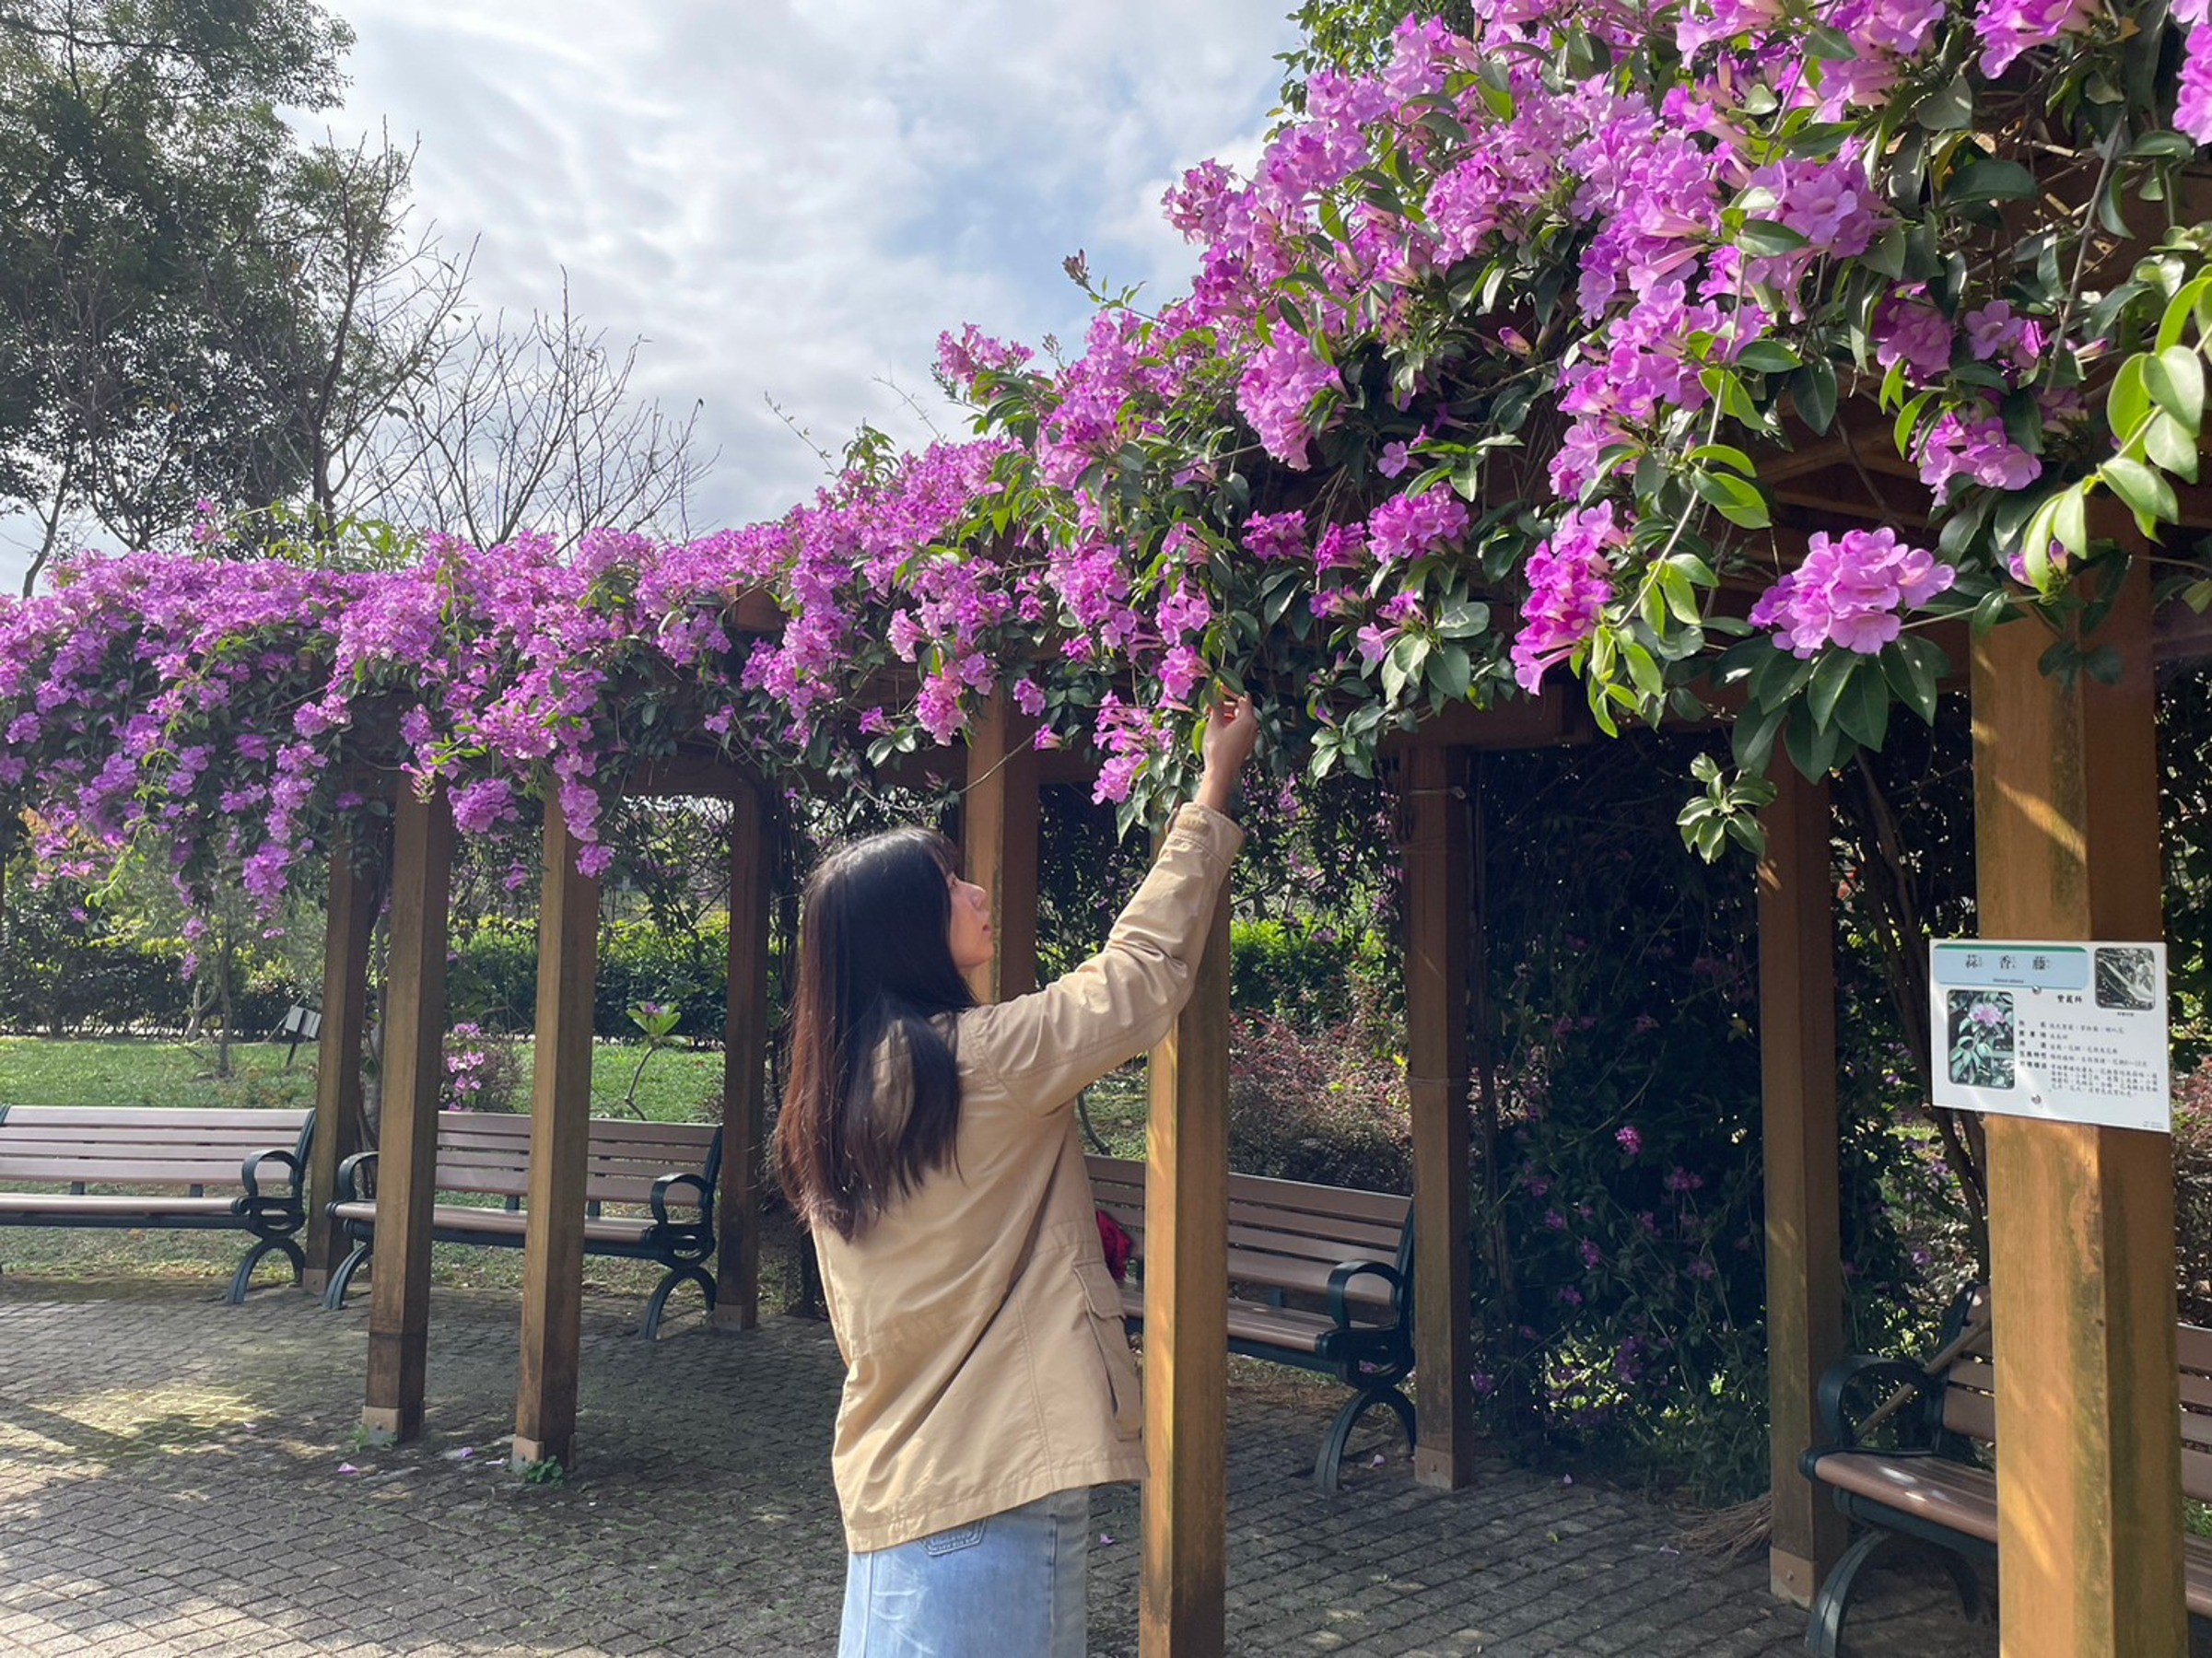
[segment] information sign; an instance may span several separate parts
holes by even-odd
[[[2136,942],[2026,942],[1959,940],[1932,943],[1930,981],[1936,1102],[1937,1106],[2164,1132],[2171,1127],[2165,945]]]

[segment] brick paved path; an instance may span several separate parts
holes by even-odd
[[[380,1454],[351,1449],[365,1357],[365,1303],[334,1315],[283,1290],[228,1310],[205,1291],[0,1279],[0,1654],[99,1654],[111,1658],[547,1654],[809,1654],[833,1651],[843,1555],[825,1461],[839,1367],[825,1326],[778,1318],[742,1337],[685,1331],[650,1348],[637,1338],[635,1301],[587,1302],[579,1470],[564,1487],[528,1486],[505,1469],[500,1437],[510,1430],[518,1337],[511,1295],[440,1290],[434,1301],[427,1431],[422,1444]],[[1302,1477],[1335,1391],[1240,1379],[1232,1396],[1230,1646],[1237,1653],[1741,1655],[1799,1652],[1804,1620],[1765,1595],[1763,1565],[1722,1567],[1678,1550],[1674,1514],[1604,1489],[1488,1465],[1470,1490],[1438,1494],[1413,1485],[1402,1457],[1356,1470],[1338,1499],[1321,1498]],[[1936,1658],[1995,1652],[1991,1629],[1964,1626],[1935,1581],[1902,1570],[1853,1622],[1855,1653]],[[1102,1658],[1135,1652],[1135,1493],[1117,1490],[1097,1502],[1090,1646]]]

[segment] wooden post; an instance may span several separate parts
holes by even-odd
[[[583,1236],[591,1110],[591,1045],[599,910],[599,882],[576,870],[578,847],[556,805],[548,802],[545,812],[543,893],[538,926],[538,972],[520,1376],[512,1463],[518,1467],[551,1459],[568,1466],[573,1458],[580,1339]]]
[[[1765,815],[1768,852],[1757,870],[1771,1467],[1770,1587],[1775,1596],[1808,1606],[1845,1543],[1846,1524],[1830,1498],[1799,1473],[1799,1459],[1819,1437],[1814,1401],[1820,1377],[1842,1353],[1843,1338],[1833,903],[1830,792],[1779,760],[1773,774],[1779,795]]]
[[[718,1202],[717,1298],[711,1325],[721,1330],[752,1329],[759,1320],[760,1203],[763,1171],[769,975],[771,834],[765,797],[756,786],[743,783],[731,794],[729,925],[721,1172]]]
[[[427,1349],[433,1188],[446,1004],[447,927],[454,824],[442,784],[425,800],[403,786],[396,806],[385,1019],[383,1092],[379,1130],[375,1236],[367,1395],[361,1421],[373,1441],[413,1440],[421,1427]]]
[[[1406,923],[1405,987],[1414,1179],[1415,1376],[1419,1440],[1414,1455],[1414,1477],[1423,1485],[1456,1489],[1472,1479],[1474,1446],[1471,1384],[1470,1143],[1468,1013],[1471,826],[1460,755],[1439,745],[1414,746],[1406,756],[1403,808]]]
[[[1144,1452],[1140,1636],[1141,1658],[1217,1658],[1223,1652],[1226,1535],[1226,1290],[1229,898],[1223,891],[1191,997],[1168,1040],[1152,1053],[1146,1191],[1144,1360]]]
[[[376,902],[374,873],[357,865],[353,837],[341,832],[334,839],[331,854],[313,1129],[306,1182],[307,1213],[302,1243],[305,1260],[301,1287],[320,1296],[344,1252],[336,1226],[325,1211],[335,1195],[337,1170],[343,1160],[362,1149],[363,1119],[361,1066],[366,1028],[367,979]]]
[[[2167,1135],[1990,1115],[1986,1126],[1996,1377],[2001,1618],[2007,1658],[2142,1658],[2187,1651],[2183,1581],[2171,1147]],[[2101,688],[2083,676],[2070,685],[2039,671],[2049,636],[2031,621],[1995,628],[1974,645],[1972,673],[1978,893],[1983,938],[2158,940],[2162,929],[2148,577],[2138,558],[2097,642],[2116,645],[2124,660],[2120,683]]]
[[[974,987],[980,1000],[993,1003],[1036,988],[1036,898],[1038,873],[1038,766],[1032,725],[1001,692],[994,695],[969,731],[968,780],[964,797],[962,823],[968,879],[991,893],[995,961],[974,975]]]

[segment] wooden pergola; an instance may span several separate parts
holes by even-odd
[[[1995,1118],[1987,1126],[1997,1355],[2007,1652],[2116,1658],[2183,1650],[2171,1148],[2164,1136]],[[1207,1658],[1224,1645],[1229,963],[1225,897],[1191,1002],[1150,1065],[1141,1642],[1150,1658]],[[1828,790],[1783,766],[1758,876],[1773,1477],[1772,1586],[1805,1605],[1843,1545],[1842,1518],[1797,1470],[1814,1436],[1814,1384],[1843,1346],[1833,903]],[[2139,563],[2107,625],[2124,665],[2116,685],[2045,677],[2037,629],[2004,626],[1972,643],[1980,903],[1985,937],[2158,938],[2159,879],[2150,590]],[[1567,686],[1488,712],[1456,707],[1397,744],[1405,868],[1408,1064],[1416,1176],[1418,1480],[1454,1489],[1472,1478],[1469,1059],[1471,753],[1580,741]],[[401,797],[394,840],[379,1238],[363,1424],[404,1440],[421,1429],[451,819],[442,797]],[[581,1217],[599,888],[577,872],[567,826],[547,809],[516,1459],[574,1456],[581,1280]],[[644,792],[719,794],[731,801],[729,1024],[715,1328],[739,1332],[756,1323],[771,829],[765,786],[728,764],[700,763],[641,779]],[[1004,998],[1036,986],[1039,788],[1083,769],[1072,755],[1037,752],[1026,723],[1001,699],[970,730],[962,827],[970,876],[991,891],[998,955],[978,991]],[[372,892],[340,847],[334,864],[312,1188],[318,1212],[359,1119],[359,1055]],[[334,1267],[333,1233],[319,1211],[308,1236],[310,1289]],[[1802,464],[1794,488],[1832,512],[1843,485]]]

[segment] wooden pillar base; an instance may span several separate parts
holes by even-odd
[[[380,1448],[401,1442],[410,1442],[419,1437],[423,1416],[419,1407],[410,1411],[402,1408],[366,1407],[361,1410],[360,1422],[369,1444]]]
[[[319,1299],[326,1292],[331,1273],[327,1270],[311,1267],[303,1270],[298,1288],[303,1294]]]
[[[550,1461],[556,1461],[566,1467],[573,1452],[571,1445],[518,1435],[512,1441],[509,1465],[513,1471],[520,1473]]]
[[[1772,1547],[1769,1552],[1770,1591],[1776,1598],[1801,1608],[1809,1608],[1826,1574],[1827,1563],[1780,1547]]]

